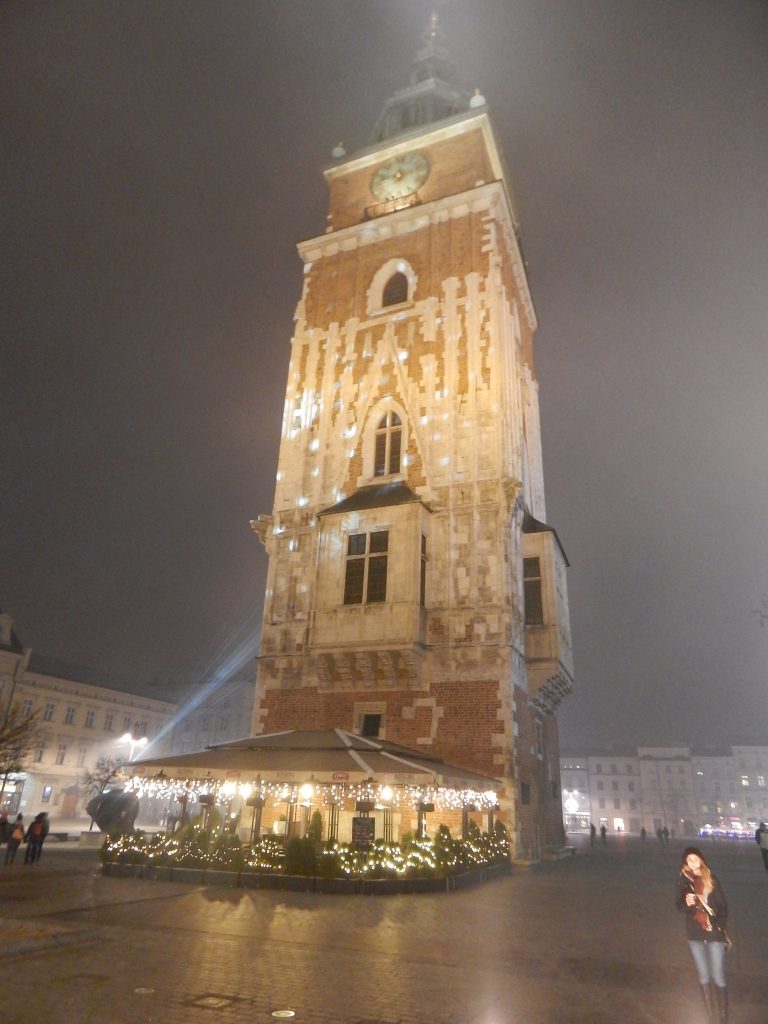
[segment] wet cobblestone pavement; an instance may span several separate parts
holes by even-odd
[[[476,888],[445,894],[391,896],[333,896],[191,887],[182,884],[102,877],[94,852],[52,848],[38,865],[14,866],[0,874],[0,897],[4,918],[0,944],[0,985],[15,996],[4,1012],[5,1021],[28,1020],[29,999],[45,1020],[90,1024],[222,1024],[274,1022],[274,1011],[293,1010],[296,1024],[609,1024],[701,1024],[696,979],[685,942],[682,921],[671,903],[682,844],[643,847],[624,836],[623,845],[580,850],[575,857],[534,867]],[[735,951],[728,956],[734,1024],[764,1024],[768,1017],[768,879],[755,844],[709,846],[710,858],[730,900]]]

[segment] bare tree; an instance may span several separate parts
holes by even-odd
[[[86,797],[95,796],[104,792],[111,781],[119,776],[125,763],[123,759],[113,758],[102,755],[97,760],[93,769],[85,771],[81,777],[81,790]],[[92,817],[90,828],[92,830],[94,822]]]
[[[26,760],[31,750],[42,742],[48,731],[40,721],[38,711],[26,712],[15,703],[10,706],[4,719],[0,720],[0,773],[2,780],[0,787],[0,801],[1,803],[9,775],[24,770]]]

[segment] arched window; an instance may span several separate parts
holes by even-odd
[[[401,420],[397,414],[390,410],[381,419],[378,424],[375,435],[374,476],[386,476],[400,472],[401,454],[402,428]]]
[[[386,307],[406,302],[408,301],[408,280],[405,274],[398,271],[391,276],[386,283],[383,290],[382,301],[382,306]]]

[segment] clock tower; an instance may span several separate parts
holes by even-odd
[[[386,102],[368,146],[348,156],[340,145],[324,172],[330,193],[326,233],[298,245],[305,269],[292,340],[274,508],[252,524],[270,555],[253,727],[254,733],[337,727],[401,744],[503,781],[501,813],[518,855],[534,857],[563,842],[556,705],[572,690],[572,664],[564,553],[545,511],[538,401],[532,342],[536,320],[521,250],[519,220],[506,167],[485,100],[458,89],[434,17],[414,64],[410,84]]]

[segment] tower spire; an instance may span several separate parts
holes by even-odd
[[[433,11],[422,38],[422,47],[417,51],[413,64],[408,87],[397,92],[387,101],[376,123],[372,137],[373,142],[382,141],[418,127],[442,120],[469,109],[470,94],[457,85],[455,70],[449,58],[449,54],[437,13]]]

